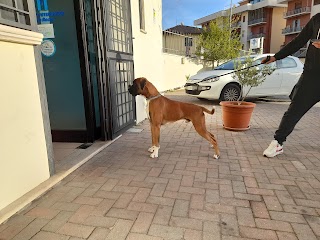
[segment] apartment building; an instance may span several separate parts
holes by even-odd
[[[282,17],[286,20],[286,28],[282,29],[282,33],[285,37],[284,46],[288,43],[298,35],[313,15],[320,12],[320,0],[278,0],[279,3],[283,4],[287,4],[287,8]],[[305,55],[307,47],[306,45],[298,51],[295,55],[300,57]]]
[[[238,22],[234,23],[233,27],[240,33],[243,46],[243,50],[260,53],[277,52],[283,44],[285,37],[281,34],[281,30],[286,27],[286,20],[282,17],[287,7],[287,3],[280,3],[276,0],[245,0],[238,3],[239,5],[228,11],[224,10],[196,20],[193,22],[196,25],[206,26],[211,21],[221,16],[224,17],[230,17],[230,11],[234,20],[237,15]]]

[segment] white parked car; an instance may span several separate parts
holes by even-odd
[[[239,97],[241,93],[241,86],[237,80],[233,78],[234,63],[238,61],[244,61],[246,57],[241,57],[238,59],[233,59],[209,71],[204,71],[190,77],[185,85],[185,92],[200,99],[211,99],[225,101],[236,101]],[[292,89],[297,82],[303,70],[303,64],[297,57],[289,56],[270,64],[275,69],[273,73],[267,76],[265,81],[260,85],[251,89],[247,97],[263,97],[270,96],[289,95]],[[257,55],[251,55],[254,61],[252,65],[257,65],[268,55],[275,55],[273,54],[261,54]],[[249,87],[245,87],[244,93],[248,92]],[[220,76],[227,73],[232,73],[227,75]],[[259,65],[258,67],[263,67],[263,65]]]

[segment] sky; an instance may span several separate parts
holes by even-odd
[[[223,0],[162,0],[162,18],[163,30],[173,27],[182,23],[188,26],[194,26],[194,20],[201,18],[216,12],[230,8],[231,1],[232,1],[233,5],[239,1],[234,0],[227,1]]]

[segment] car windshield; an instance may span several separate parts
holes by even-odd
[[[246,57],[239,57],[241,58],[233,59],[220,65],[213,69],[216,70],[234,70],[235,68],[234,63],[238,63],[239,62],[244,63],[246,59]]]

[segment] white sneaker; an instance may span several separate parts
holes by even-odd
[[[269,146],[263,153],[264,156],[270,158],[274,157],[279,154],[282,154],[283,152],[283,146],[279,144],[277,140],[272,140]]]

